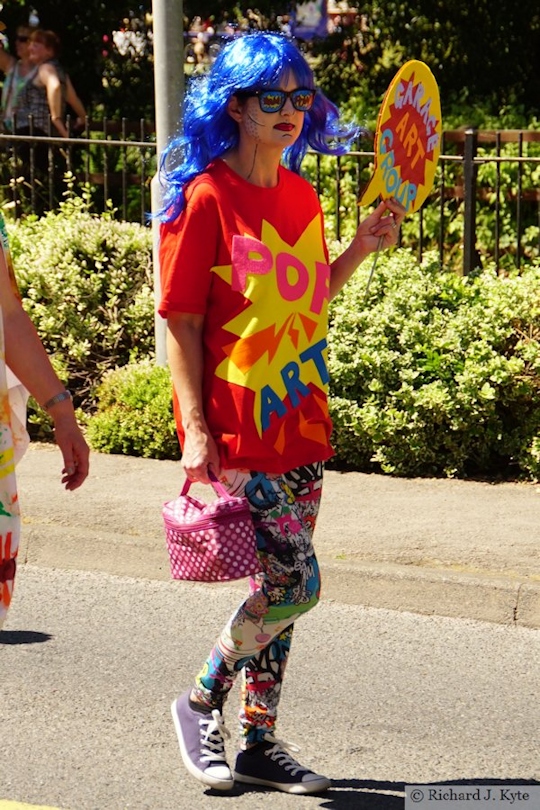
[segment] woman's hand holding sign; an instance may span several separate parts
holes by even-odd
[[[397,244],[399,236],[399,230],[407,212],[403,205],[392,197],[382,201],[372,213],[361,222],[355,236],[356,240],[362,239],[365,247],[369,247],[369,252],[389,248]]]
[[[348,280],[356,268],[372,253],[375,257],[375,262],[379,252],[383,248],[388,248],[396,245],[399,237],[399,229],[406,213],[405,207],[393,198],[389,198],[381,202],[374,211],[361,222],[351,243],[339,257],[332,263],[329,290],[330,299],[334,297]],[[374,264],[369,278],[373,274]]]

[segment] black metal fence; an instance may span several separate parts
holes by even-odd
[[[442,262],[466,274],[483,263],[493,262],[498,269],[508,270],[533,261],[540,255],[540,132],[529,130],[480,131],[467,129],[443,132],[441,155],[432,192],[422,209],[406,221],[402,230],[402,244],[416,251],[420,259],[427,250],[437,250]],[[66,171],[68,187],[85,196],[94,211],[114,210],[119,218],[146,223],[150,205],[150,182],[156,170],[156,150],[154,126],[143,120],[137,122],[87,121],[82,133],[66,138],[47,136],[0,134],[0,182],[3,205],[12,208],[17,216],[34,212],[40,214],[57,207],[66,192]],[[351,236],[361,216],[357,201],[373,173],[374,152],[360,148],[342,158],[308,154],[305,166],[307,175],[320,195],[330,236],[339,240]]]
[[[41,214],[57,208],[69,189],[84,194],[89,206],[97,212],[114,210],[120,219],[145,223],[151,206],[150,193],[150,182],[156,170],[156,150],[154,125],[144,120],[134,122],[101,120],[97,121],[87,120],[84,129],[77,133],[73,133],[68,119],[68,138],[54,136],[54,127],[50,126],[48,136],[33,135],[30,121],[30,133],[24,135],[0,134],[0,184],[3,205],[13,208],[17,217],[31,213]]]
[[[540,257],[540,132],[531,130],[478,131],[473,129],[443,132],[442,148],[432,192],[420,211],[406,219],[402,231],[402,244],[416,251],[420,260],[427,250],[438,250],[441,262],[465,274],[491,261],[498,270],[513,270]],[[374,152],[360,150],[340,158],[316,157],[311,177],[324,204],[324,190],[333,187],[335,199],[325,212],[337,239],[351,235],[351,223],[355,228],[362,214],[356,203],[373,174]]]

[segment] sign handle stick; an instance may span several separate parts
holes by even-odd
[[[369,275],[366,287],[364,297],[367,298],[369,291],[372,279],[375,271],[378,259],[384,240],[384,236],[381,236],[378,241],[378,243],[374,258],[371,269]]]

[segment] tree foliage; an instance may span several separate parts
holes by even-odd
[[[511,0],[501,0],[496,4],[483,0],[472,3],[466,0],[415,0],[406,3],[401,0],[376,1],[362,4],[362,15],[352,28],[339,31],[331,41],[315,43],[321,81],[334,94],[339,93],[343,101],[347,92],[356,94],[360,85],[362,93],[372,99],[381,97],[398,68],[409,59],[418,59],[428,63],[437,80],[447,109],[455,105],[482,106],[491,114],[511,104],[537,114],[540,95],[540,8],[535,0],[516,3]]]
[[[430,66],[440,86],[444,115],[451,109],[482,107],[487,113],[496,115],[511,106],[531,116],[537,115],[540,95],[540,8],[537,0],[500,0],[495,4],[487,0],[409,0],[373,0],[358,5],[360,12],[352,25],[344,26],[327,38],[301,45],[313,60],[319,83],[338,104],[376,110],[381,97],[397,69],[409,58],[421,59]],[[63,41],[63,61],[85,103],[109,117],[153,117],[153,61],[151,31],[151,0],[141,0],[136,7],[123,0],[71,0],[67,12],[65,0],[12,0],[1,14],[11,36],[17,24],[27,21],[32,8],[36,9],[42,26],[56,31]],[[196,14],[217,24],[224,18],[239,19],[246,9],[228,4],[223,0],[184,0],[186,21]],[[256,7],[263,26],[272,27],[276,15],[290,12],[290,0],[265,0]],[[125,29],[142,47],[128,47],[122,54],[113,42],[113,32]]]

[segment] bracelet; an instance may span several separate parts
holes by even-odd
[[[43,409],[48,410],[54,405],[68,399],[72,400],[72,396],[69,390],[66,389],[52,397],[42,405]]]

